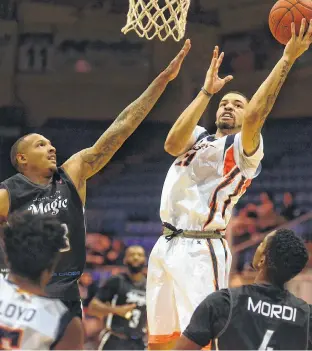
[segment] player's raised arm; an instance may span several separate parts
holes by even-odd
[[[209,68],[207,72],[205,82],[203,87],[197,96],[187,108],[182,113],[171,129],[167,137],[165,144],[165,151],[174,156],[178,156],[190,149],[195,142],[195,137],[193,136],[193,132],[198,122],[202,116],[209,103],[212,96],[223,88],[225,84],[233,79],[233,76],[228,76],[222,79],[219,77],[218,72],[224,56],[223,51],[219,56],[219,48],[216,46],[213,52],[212,60]]]
[[[85,149],[71,157],[63,166],[70,176],[74,173],[79,172],[82,180],[88,179],[102,169],[126,140],[136,129],[148,114],[164,91],[168,83],[177,77],[184,59],[191,47],[190,40],[186,40],[185,44],[177,56],[173,59],[169,65],[150,85],[141,96],[124,109],[111,125],[96,142],[92,147]]]
[[[291,26],[292,37],[286,46],[282,57],[278,62],[266,80],[262,84],[251,100],[246,108],[246,112],[242,127],[242,142],[244,151],[247,156],[249,156],[255,153],[260,143],[260,133],[266,119],[271,110],[291,68],[294,63],[309,47],[312,41],[312,19],[310,22],[309,28],[306,34],[304,35],[306,20],[303,18],[301,25],[299,36],[296,36],[294,22]]]

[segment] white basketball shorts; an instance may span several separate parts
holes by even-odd
[[[147,311],[149,334],[149,343],[163,343],[171,341],[179,337],[187,326],[195,309],[203,300],[207,295],[219,289],[226,288],[228,285],[229,275],[232,257],[227,243],[225,239],[191,239],[178,236],[167,242],[165,236],[161,236],[156,243],[151,253],[148,266],[147,287]]]

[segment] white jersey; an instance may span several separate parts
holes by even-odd
[[[224,232],[230,219],[232,210],[234,206],[250,184],[252,179],[260,173],[261,167],[260,161],[263,157],[263,142],[262,138],[258,149],[255,154],[249,157],[244,154],[241,138],[241,133],[222,137],[218,139],[208,133],[204,128],[197,126],[194,132],[197,141],[190,150],[177,158],[168,171],[162,193],[160,215],[162,222],[170,223],[178,229],[203,231],[216,230]]]
[[[64,304],[60,300],[37,296],[20,290],[19,287],[3,278],[0,278],[0,350],[25,349],[50,349],[55,343],[59,341],[71,319],[71,316]]]

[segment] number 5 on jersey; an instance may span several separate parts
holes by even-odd
[[[66,246],[62,249],[60,249],[60,252],[63,252],[70,251],[70,244],[68,236],[69,233],[67,224],[64,223],[60,225],[64,228],[64,234],[65,244]]]

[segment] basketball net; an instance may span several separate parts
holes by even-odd
[[[121,31],[125,34],[132,30],[134,30],[140,37],[144,37],[149,40],[151,40],[157,36],[161,41],[165,41],[171,35],[175,41],[179,41],[184,37],[186,24],[186,20],[190,2],[190,0],[129,0],[129,10],[127,16],[127,22]],[[164,4],[160,4],[161,1]]]

